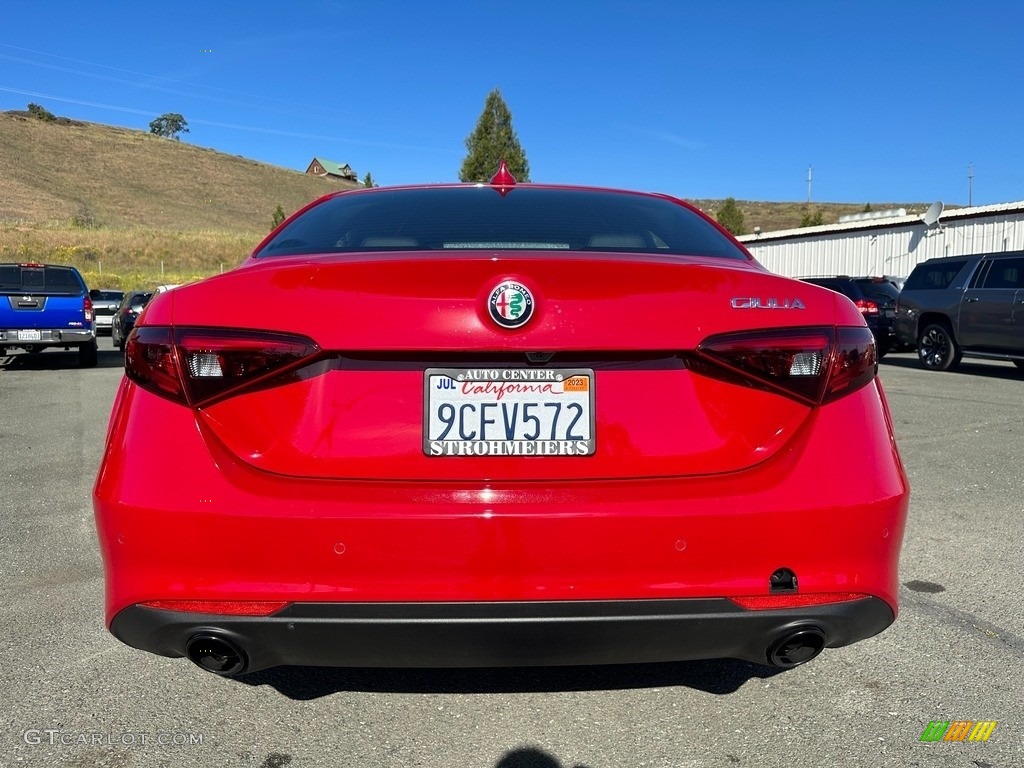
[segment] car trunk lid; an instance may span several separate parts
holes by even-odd
[[[272,330],[309,337],[322,351],[315,363],[281,380],[198,408],[202,430],[250,465],[269,472],[306,477],[414,480],[532,480],[675,476],[735,472],[767,460],[790,441],[813,410],[810,404],[741,382],[701,375],[689,362],[693,350],[711,336],[751,330],[835,325],[838,307],[831,292],[769,274],[755,264],[709,259],[605,254],[485,253],[436,258],[421,253],[286,260],[260,263],[178,291],[151,304],[145,323]],[[581,411],[563,414],[592,426],[586,451],[564,448],[566,433],[556,431],[509,432],[509,421],[521,423],[531,392],[497,394],[502,382],[549,382],[560,376],[588,389],[577,397]],[[492,391],[478,396],[509,405],[481,414],[479,408],[461,410],[457,428],[466,448],[430,455],[440,401],[433,392],[448,376],[454,388],[465,388],[481,371],[493,373]],[[489,314],[489,297],[501,281],[516,281],[533,292],[534,317],[520,329],[501,328]],[[496,455],[479,453],[478,443],[508,444],[507,437],[529,437],[546,448],[525,455],[499,445]],[[223,295],[260,296],[261,302],[222,302]],[[538,388],[534,415],[544,410],[545,393]],[[851,308],[843,323],[863,323]]]

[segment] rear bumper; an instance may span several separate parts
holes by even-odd
[[[763,662],[767,645],[793,624],[820,626],[831,646],[876,634],[891,622],[897,606],[898,561],[910,496],[877,383],[817,411],[812,424],[782,453],[745,472],[703,477],[531,482],[336,481],[283,477],[255,470],[202,430],[193,412],[143,391],[126,380],[118,396],[94,495],[97,528],[106,570],[106,610],[111,631],[128,644],[170,656],[181,655],[190,635],[207,629],[234,637],[259,668],[279,664],[403,665],[580,664],[734,656]],[[799,595],[860,593],[873,599],[782,611],[745,611],[725,597],[768,596],[771,574],[782,567],[796,573]],[[138,604],[159,600],[270,601],[292,604],[285,612],[261,618],[155,611]],[[154,423],[175,439],[152,441]]]
[[[95,339],[95,331],[91,329],[30,329],[38,330],[39,338],[21,338],[24,333],[24,329],[12,329],[0,330],[0,344],[7,346],[47,346],[78,345],[91,342]]]
[[[894,319],[885,317],[879,318],[868,318],[868,326],[875,337],[877,343],[886,345],[886,347],[892,346],[896,341],[896,335]]]
[[[243,653],[243,673],[281,665],[372,667],[480,667],[547,666],[659,662],[728,657],[768,664],[770,647],[797,631],[820,629],[828,647],[843,646],[877,634],[891,624],[895,616],[887,603],[875,597],[806,608],[768,611],[748,611],[725,599],[446,603],[295,603],[268,617],[240,617],[167,611],[136,605],[124,609],[115,617],[110,631],[128,645],[168,657],[184,656],[191,637],[207,634],[230,641]]]

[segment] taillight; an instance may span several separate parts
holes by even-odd
[[[837,334],[829,369],[821,402],[828,402],[855,391],[869,383],[875,378],[877,371],[877,355],[874,337],[868,328],[839,328]]]
[[[141,386],[151,391],[175,400],[184,401],[185,396],[178,370],[172,343],[172,332],[170,328],[137,328],[128,338],[125,349],[125,367],[127,376]]]
[[[854,303],[857,308],[865,315],[875,315],[879,313],[879,306],[874,300],[858,299]]]
[[[93,304],[90,296],[86,295],[83,302],[84,318],[86,322],[92,322],[94,318]]]
[[[125,367],[127,376],[145,389],[185,404],[199,406],[249,387],[267,382],[303,364],[320,351],[309,338],[282,333],[220,329],[152,327],[137,327],[126,343]]]
[[[768,389],[811,404],[825,403],[852,392],[870,382],[876,374],[877,362],[873,335],[867,327],[847,328],[816,327],[801,329],[784,329],[726,334],[709,338],[699,346],[690,367],[697,373]]]

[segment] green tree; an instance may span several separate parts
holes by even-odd
[[[745,233],[744,224],[744,216],[742,212],[739,208],[734,198],[728,197],[723,203],[716,213],[716,219],[724,228],[734,235],[741,235]]]
[[[280,204],[278,204],[275,211],[273,212],[272,221],[272,229],[276,228],[285,220],[286,216]]]
[[[31,116],[46,122],[55,122],[57,119],[55,115],[40,105],[35,103],[29,103],[27,106],[27,110]]]
[[[83,201],[79,206],[78,211],[71,219],[71,223],[72,227],[86,229],[94,229],[100,226],[96,217],[90,206]]]
[[[150,122],[149,127],[151,133],[158,136],[180,140],[180,134],[189,132],[187,121],[181,114],[175,113],[166,113]]]
[[[864,208],[863,211],[864,213],[868,213],[872,211],[872,208],[870,203],[866,203]]]
[[[802,218],[799,226],[801,227],[819,226],[823,225],[823,215],[821,209],[818,209],[813,215],[809,212],[805,212]]]
[[[496,88],[487,95],[483,111],[473,131],[467,138],[465,143],[468,151],[460,170],[459,177],[462,182],[486,183],[497,172],[501,159],[505,161],[510,172],[520,182],[529,182],[529,165],[524,151],[512,126],[512,115],[501,95],[500,90]]]
[[[364,188],[371,188],[379,186],[379,185],[375,183],[370,172],[367,172],[364,178],[362,183]]]

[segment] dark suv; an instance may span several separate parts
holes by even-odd
[[[856,305],[864,317],[875,338],[878,358],[880,358],[896,346],[896,339],[893,326],[896,306],[900,291],[890,279],[883,277],[862,277],[834,276],[800,278],[802,281],[824,287],[846,296]]]
[[[112,317],[111,332],[113,345],[124,352],[127,339],[133,328],[135,321],[154,294],[149,291],[133,291],[127,293]]]
[[[916,266],[905,284],[898,303],[896,329],[899,340],[916,343],[920,362],[928,370],[948,370],[954,368],[964,356],[1012,361],[1020,368],[1024,368],[1024,251],[1017,251],[931,259]]]

